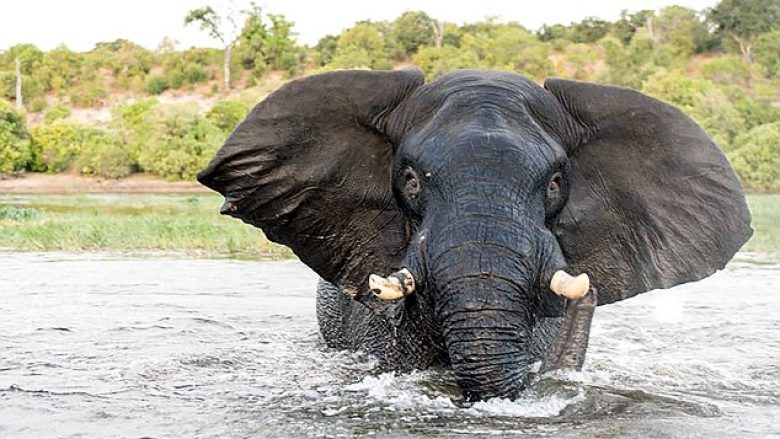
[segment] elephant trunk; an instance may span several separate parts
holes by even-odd
[[[535,299],[542,272],[541,267],[546,258],[535,232],[540,229],[529,221],[496,221],[496,216],[472,214],[449,222],[429,246],[429,281],[435,296],[435,311],[441,326],[445,346],[457,382],[467,400],[476,400],[494,397],[515,397],[527,384],[529,366],[532,360],[530,350],[531,331],[534,323]]]

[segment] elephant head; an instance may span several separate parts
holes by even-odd
[[[690,118],[671,106],[630,89],[549,78],[543,86],[510,72],[465,70],[452,72],[427,85],[418,69],[396,71],[339,71],[292,81],[261,102],[235,130],[198,179],[227,198],[221,211],[262,229],[271,240],[286,245],[323,278],[364,303],[378,301],[371,292],[411,307],[420,297],[430,304],[438,336],[463,394],[470,399],[515,395],[527,382],[530,332],[536,317],[561,313],[564,299],[550,291],[556,273],[575,287],[553,289],[575,296],[588,286],[585,277],[572,279],[561,273],[586,273],[599,292],[599,305],[622,300],[644,292],[704,278],[723,266],[751,235],[750,218],[739,182],[722,152]]]

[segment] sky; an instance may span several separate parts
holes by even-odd
[[[242,0],[12,0],[4,2],[2,24],[0,28],[0,51],[18,43],[32,43],[47,51],[62,43],[76,51],[91,50],[97,42],[125,38],[154,50],[163,38],[170,37],[179,42],[176,48],[203,47],[219,47],[219,43],[211,38],[196,25],[184,26],[184,18],[189,10],[209,5],[218,10],[241,9],[250,2]],[[359,20],[391,20],[407,10],[422,10],[435,18],[458,24],[482,20],[487,17],[496,17],[501,21],[515,21],[532,30],[538,29],[542,24],[571,23],[592,15],[609,21],[617,19],[621,10],[659,9],[674,4],[700,10],[714,6],[717,0],[551,0],[533,1],[511,0],[483,0],[469,1],[447,0],[391,0],[381,1],[359,0],[255,0],[265,11],[282,14],[294,22],[299,43],[314,45],[323,35],[339,33]]]

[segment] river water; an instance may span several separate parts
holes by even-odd
[[[266,262],[219,259],[191,259],[171,256],[0,252],[0,438],[19,438],[341,437],[368,434],[378,437],[492,437],[504,433],[526,437],[675,438],[760,438],[780,436],[780,265],[777,258],[742,254],[723,271],[701,282],[647,294],[596,310],[586,366],[583,372],[545,375],[519,401],[492,400],[461,408],[451,402],[457,390],[446,371],[424,371],[399,376],[373,373],[374,363],[367,355],[327,350],[320,341],[316,325],[314,299],[315,275],[298,261]]]

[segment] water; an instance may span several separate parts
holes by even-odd
[[[457,391],[447,371],[427,371],[397,376],[372,373],[375,364],[368,355],[331,351],[324,347],[317,333],[314,304],[315,275],[298,262],[268,262],[95,254],[0,253],[0,437],[71,438],[96,437],[158,438],[203,437],[347,437],[364,433],[379,437],[491,437],[503,433],[521,433],[528,437],[626,437],[757,438],[780,436],[780,321],[780,263],[775,259],[742,255],[722,272],[702,282],[653,293],[598,309],[594,318],[591,343],[584,372],[544,376],[518,401],[493,400],[461,408],[451,402]]]

